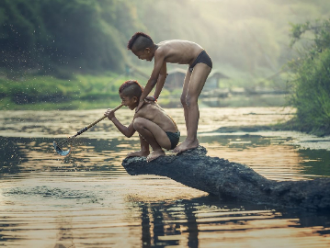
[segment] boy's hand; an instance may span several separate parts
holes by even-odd
[[[105,113],[104,115],[108,117],[108,119],[112,121],[112,120],[115,116],[114,112],[115,114],[115,111],[111,109],[108,109]]]
[[[155,102],[158,100],[153,96],[148,96],[144,99],[148,102]]]
[[[144,104],[144,103],[148,103],[155,102],[158,100],[152,96],[148,96],[142,101],[140,100],[139,104],[136,108],[135,113],[137,113],[141,108]]]

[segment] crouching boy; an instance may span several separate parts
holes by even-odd
[[[104,115],[108,117],[108,119],[112,121],[119,131],[127,137],[131,137],[136,131],[140,134],[141,150],[137,152],[133,152],[127,155],[130,156],[138,156],[147,157],[147,161],[149,162],[157,158],[157,157],[165,155],[164,149],[171,150],[175,148],[179,141],[180,133],[174,120],[168,115],[165,112],[155,101],[147,101],[138,112],[135,113],[132,123],[127,127],[121,124],[119,120],[115,116],[114,111],[109,108]],[[143,89],[137,81],[129,80],[122,84],[119,90],[119,94],[122,100],[122,104],[133,110],[139,105],[140,97],[143,91]],[[150,154],[149,145],[153,148]]]

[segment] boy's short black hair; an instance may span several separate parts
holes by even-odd
[[[128,50],[132,50],[133,49],[138,51],[143,50],[154,45],[154,43],[150,36],[142,32],[138,32],[134,34],[129,41],[127,46]]]
[[[124,94],[125,96],[132,97],[136,96],[136,97],[140,98],[141,95],[143,91],[143,87],[135,80],[129,80],[125,82],[120,86],[119,91],[120,94]]]

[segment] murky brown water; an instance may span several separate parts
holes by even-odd
[[[105,120],[76,139],[72,153],[68,158],[59,157],[53,150],[52,141],[64,140],[86,125],[102,116],[104,110],[92,111],[16,111],[12,112],[0,111],[0,244],[5,247],[121,247],[302,247],[330,247],[330,215],[326,213],[308,213],[259,205],[231,202],[221,202],[203,192],[182,185],[167,178],[155,176],[129,176],[120,164],[128,152],[139,149],[138,137],[124,138],[109,121]],[[207,148],[208,154],[248,165],[261,174],[269,178],[279,180],[301,180],[330,175],[330,137],[318,138],[313,136],[291,132],[221,133],[212,131],[224,126],[261,125],[278,122],[289,118],[293,110],[276,108],[202,108],[199,135],[200,143]],[[168,111],[178,123],[181,131],[185,135],[182,109],[169,109]],[[117,117],[127,125],[130,121],[133,113],[126,109],[117,112]]]

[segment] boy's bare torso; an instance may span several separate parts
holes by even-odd
[[[172,63],[187,64],[191,64],[203,50],[203,48],[195,42],[183,40],[166,40],[168,41],[163,41],[157,44],[158,47],[155,53],[155,58],[156,60],[158,55],[163,55],[165,56],[164,61],[167,62]]]
[[[141,109],[134,115],[134,118],[139,117],[141,117],[149,120],[153,122],[163,129],[164,131],[173,132],[177,132],[178,130],[176,125],[172,119],[172,118],[168,116],[162,108],[157,104],[153,102],[149,103],[145,103]]]

